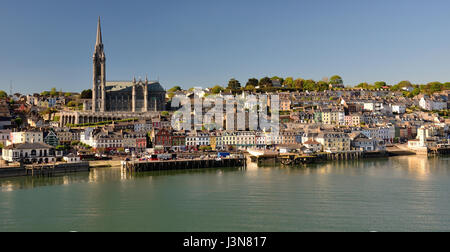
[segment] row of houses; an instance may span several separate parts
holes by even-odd
[[[331,152],[343,152],[353,150],[373,151],[378,150],[383,150],[386,142],[384,139],[378,138],[378,135],[372,134],[368,136],[367,132],[356,132],[352,134],[341,132],[328,131],[308,132],[307,133],[296,131],[283,131],[278,134],[267,132],[243,131],[216,131],[212,132],[200,131],[187,132],[183,133],[166,129],[152,132],[151,138],[154,142],[154,147],[166,150],[182,151],[189,150],[197,150],[203,146],[210,146],[212,150],[226,150],[231,148],[238,149],[263,148],[273,148],[278,146],[295,145],[299,145],[306,146],[307,149],[312,152],[326,151]]]

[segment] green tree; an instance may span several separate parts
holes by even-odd
[[[316,86],[316,82],[313,80],[306,80],[305,82],[304,80],[303,89],[305,89],[303,90],[314,91]]]
[[[58,91],[57,93],[56,88],[52,88],[50,92],[50,95],[53,96],[57,96],[58,95]]]
[[[255,91],[255,86],[251,85],[246,85],[245,90],[248,91],[252,92]]]
[[[259,85],[261,88],[265,88],[272,87],[273,85],[272,81],[269,77],[265,77],[260,80]]]
[[[233,78],[231,79],[230,80],[228,84],[228,89],[235,90],[237,90],[241,88],[241,86],[240,82]]]
[[[427,84],[429,91],[431,94],[442,91],[444,86],[442,83],[438,82],[432,82]]]
[[[71,101],[67,103],[67,106],[70,107],[77,107],[79,104],[78,103],[74,101]]]
[[[405,80],[400,82],[396,85],[401,89],[405,87],[412,87],[412,85],[410,81]]]
[[[21,119],[20,117],[15,119],[14,118],[14,122],[16,126],[20,128],[23,123],[22,117]]]
[[[420,94],[420,88],[415,88],[411,93],[412,97],[414,97]]]
[[[167,91],[170,93],[173,93],[179,91],[181,91],[182,90],[180,86],[175,86]]]
[[[357,88],[366,89],[372,89],[372,86],[366,82],[362,82],[364,83],[361,83],[356,86]]]
[[[63,145],[58,145],[58,147],[57,145],[55,149],[58,151],[63,151],[67,149],[67,147]]]
[[[40,94],[43,96],[49,96],[50,94],[50,92],[48,91],[44,91]]]
[[[259,81],[255,78],[250,78],[246,84],[246,88],[249,86],[253,86],[253,88],[254,88],[259,85]]]
[[[324,81],[319,81],[316,86],[314,90],[319,91],[324,91],[329,89],[330,87],[329,83],[328,83]]]
[[[292,87],[298,90],[303,90],[304,88],[305,80],[304,80],[301,78],[297,78],[297,79],[293,81],[293,85]]]
[[[224,91],[224,88],[219,85],[217,85],[212,88],[211,89],[211,93],[216,94],[218,94]]]
[[[0,98],[7,98],[8,96],[6,92],[2,90],[0,90]]]
[[[283,78],[276,76],[275,76],[271,78],[272,82],[272,83],[278,81],[280,84],[281,85],[283,86],[284,80]]]
[[[380,89],[385,86],[387,86],[386,82],[382,81],[377,81],[379,82],[375,82],[374,85],[376,89]]]
[[[289,88],[294,88],[294,81],[293,77],[288,77],[284,80],[283,85],[284,87]]]
[[[344,83],[343,84],[343,80],[339,75],[335,75],[333,76],[329,79],[329,83],[332,84],[336,84],[343,85]]]
[[[81,99],[92,99],[92,90],[90,89],[86,89],[88,90],[83,90],[81,94]]]

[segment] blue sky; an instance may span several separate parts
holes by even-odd
[[[132,79],[133,75],[144,77],[147,72],[153,79],[159,78],[166,89],[178,84],[183,87],[225,85],[230,78],[236,78],[245,84],[248,78],[278,75],[318,79],[336,74],[341,75],[347,85],[383,80],[389,83],[395,83],[407,79],[416,83],[425,83],[433,81],[450,81],[450,1],[382,0],[291,0],[268,1],[262,0],[193,0],[107,1],[1,0],[0,5],[0,89],[8,91],[12,79],[14,92],[31,93],[49,89],[53,87],[67,91],[78,91],[91,88],[92,68],[92,57],[95,41],[97,17],[102,16],[103,39],[107,57],[107,80],[119,80]]]

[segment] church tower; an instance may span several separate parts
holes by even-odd
[[[106,112],[106,59],[104,51],[104,47],[102,41],[101,25],[100,20],[100,16],[98,20],[97,35],[95,49],[93,56],[93,78],[92,101],[92,112]]]

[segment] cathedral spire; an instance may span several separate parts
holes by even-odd
[[[96,46],[100,45],[102,44],[102,40],[101,25],[101,21],[99,16],[98,21],[97,36],[96,42]]]

